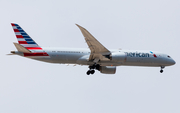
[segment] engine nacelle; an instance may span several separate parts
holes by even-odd
[[[99,69],[100,72],[106,74],[115,74],[116,72],[116,67],[114,66],[100,66]]]
[[[123,52],[114,52],[116,53],[112,53],[111,56],[111,60],[113,61],[120,62],[124,62],[126,58],[126,54]]]

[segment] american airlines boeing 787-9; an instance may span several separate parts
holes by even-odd
[[[157,67],[161,67],[160,71],[162,74],[164,66],[170,66],[175,64],[175,62],[169,55],[162,53],[153,51],[131,50],[114,50],[108,49],[105,47],[95,38],[84,28],[78,25],[77,25],[81,31],[89,48],[90,49],[76,48],[67,48],[51,47],[53,48],[45,47],[41,47],[23,30],[18,24],[12,23],[11,23],[18,41],[18,43],[14,43],[14,44],[18,51],[11,51],[11,55],[18,55],[29,58],[45,62],[53,63],[68,64],[72,64],[85,65],[89,66],[89,70],[87,71],[87,75],[94,74],[96,69],[102,73],[107,74],[115,74],[116,70],[116,66],[142,66]]]

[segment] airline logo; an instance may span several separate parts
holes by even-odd
[[[149,57],[149,53],[141,53],[135,52],[137,53],[133,52],[124,52],[126,53],[128,57]]]
[[[150,54],[149,53],[145,53],[131,52],[125,52],[128,57],[150,57]],[[152,53],[154,57],[157,58],[156,54],[155,54],[151,51],[150,50],[151,55]]]
[[[38,46],[38,44],[24,31],[18,24],[12,23],[11,24],[14,30],[16,36],[19,44],[23,46],[29,50],[35,50],[33,49],[38,50],[42,50],[42,48]]]
[[[18,43],[27,49],[31,51],[32,50],[36,51],[37,52],[28,53],[24,53],[25,58],[26,57],[29,57],[42,58],[42,57],[45,58],[47,57],[48,58],[50,57],[47,53],[43,51],[41,47],[25,32],[18,24],[12,23],[11,24],[12,26],[18,41]]]
[[[152,53],[154,57],[157,58],[156,54],[153,54],[152,50],[151,52],[150,50],[151,55]]]

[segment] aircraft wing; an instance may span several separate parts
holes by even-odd
[[[100,60],[110,60],[109,55],[112,53],[105,47],[95,38],[84,28],[79,25],[75,24],[78,26],[82,33],[85,38],[86,42],[88,45],[91,51],[91,56],[90,54],[89,60],[93,60],[94,62],[98,62]]]

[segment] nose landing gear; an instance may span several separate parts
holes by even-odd
[[[165,66],[161,66],[160,74],[161,73],[163,73],[163,68],[164,70]]]

